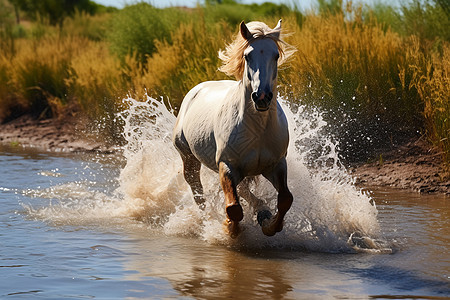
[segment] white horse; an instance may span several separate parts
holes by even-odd
[[[252,205],[255,210],[259,210],[257,219],[265,235],[271,236],[282,230],[284,217],[293,202],[293,197],[287,186],[287,172],[286,157],[289,138],[287,118],[276,99],[277,75],[277,68],[293,51],[287,51],[288,45],[280,39],[281,19],[273,30],[261,22],[240,23],[240,32],[234,42],[227,46],[225,51],[219,51],[219,57],[224,62],[220,70],[229,75],[234,75],[238,81],[227,80],[203,82],[188,92],[181,105],[173,133],[173,142],[180,154],[183,162],[185,180],[191,187],[195,200],[200,207],[204,207],[203,189],[200,179],[200,169],[202,164],[219,173],[221,186],[225,195],[227,217],[225,224],[230,235],[235,238],[240,232],[238,224],[243,218],[243,211],[239,201],[238,191],[241,196]],[[278,192],[277,213],[273,217],[268,210],[261,210],[261,202],[250,192],[246,178],[261,174],[269,180]]]

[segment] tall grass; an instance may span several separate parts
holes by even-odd
[[[185,13],[178,9],[170,8],[162,10],[154,7],[146,3],[142,2],[135,5],[129,6],[118,12],[110,24],[111,28],[108,38],[110,43],[112,52],[116,54],[123,59],[128,55],[134,54],[140,63],[145,63],[147,57],[153,54],[156,49],[155,42],[170,40],[170,34],[184,18]]]
[[[409,36],[413,35],[418,37],[421,43],[437,40],[443,40],[450,41],[450,32],[448,29],[450,25],[449,11],[450,7],[446,1],[426,0],[409,0],[400,2],[400,8],[397,9],[391,6],[379,2],[369,7],[366,12],[366,18],[374,18],[378,22],[384,24],[385,28],[389,28],[403,36]]]
[[[86,41],[85,50],[80,52],[72,58],[70,64],[69,77],[64,81],[72,96],[76,98],[83,111],[93,118],[99,118],[104,117],[105,111],[112,111],[114,106],[118,105],[117,99],[126,95],[128,86],[120,61],[117,57],[106,55],[108,46],[104,43],[95,43]]]
[[[91,15],[83,11],[75,11],[73,17],[65,19],[61,30],[61,35],[69,37],[70,36],[75,36],[84,37],[94,41],[101,41],[105,39],[109,30],[109,26],[111,22],[112,16],[111,14],[103,14]]]
[[[207,25],[201,20],[185,24],[181,24],[177,31],[171,35],[172,43],[165,41],[156,43],[156,53],[149,58],[147,62],[131,74],[132,84],[137,94],[141,94],[146,91],[153,96],[158,96],[163,95],[171,100],[172,104],[175,108],[179,106],[185,93],[202,81],[212,80],[225,79],[225,75],[218,71],[220,64],[217,54],[217,50],[223,46],[223,41],[231,39],[232,31],[225,23],[218,23]]]
[[[442,56],[434,52],[430,60],[426,62],[426,68],[420,68],[413,66],[416,70],[412,83],[417,90],[424,103],[424,107],[425,127],[429,137],[434,144],[438,146],[441,150],[448,169],[450,170],[450,44],[446,43],[443,47],[443,51]],[[417,49],[411,49],[411,55],[423,60],[422,54]]]
[[[23,40],[17,41],[17,47],[15,55],[8,61],[3,60],[3,67],[8,75],[9,79],[6,83],[13,97],[20,100],[24,110],[27,110],[37,116],[54,116],[67,101],[67,88],[64,81],[68,76],[68,70],[72,53],[81,47],[72,48],[81,41],[77,39],[69,39],[62,41],[58,41],[52,38],[47,38],[33,43]]]
[[[352,21],[347,20],[343,13],[325,15],[311,15],[306,18],[301,29],[297,27],[290,29],[297,33],[291,36],[290,41],[298,50],[288,70],[281,74],[282,92],[290,98],[296,98],[310,106],[317,106],[324,110],[331,129],[338,135],[341,141],[341,149],[350,160],[371,155],[371,151],[378,147],[386,147],[397,138],[401,138],[400,132],[417,130],[422,121],[423,104],[415,89],[409,87],[413,71],[409,67],[410,62],[404,49],[409,47],[409,42],[390,30],[385,30],[379,25],[369,25],[362,22],[362,18],[356,15]]]

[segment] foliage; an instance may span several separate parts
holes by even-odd
[[[87,50],[78,52],[71,60],[69,71],[69,76],[65,79],[65,83],[69,90],[72,96],[76,98],[83,111],[93,118],[102,118],[109,113],[114,113],[118,104],[117,100],[126,95],[128,87],[119,59],[113,56],[104,56],[107,51],[107,43],[96,43],[85,40],[83,47]],[[100,63],[99,57],[104,57]]]
[[[48,18],[48,19],[52,25],[61,25],[65,17],[73,15],[77,11],[83,11],[92,14],[96,13],[101,6],[89,0],[41,0],[37,1],[29,0],[8,0],[15,7],[17,19],[19,21],[18,9],[24,11],[30,18],[37,19],[40,17]]]
[[[0,51],[4,52],[13,53],[14,51],[15,38],[14,31],[14,27],[13,8],[8,3],[4,1],[0,1]]]
[[[295,28],[296,34],[291,37],[289,41],[298,51],[291,63],[291,67],[281,74],[282,92],[291,99],[298,99],[310,106],[318,106],[324,111],[331,130],[341,139],[340,147],[347,158],[352,160],[373,155],[372,151],[377,147],[386,147],[398,137],[403,137],[397,133],[406,131],[415,132],[422,119],[421,113],[423,105],[415,89],[408,88],[412,75],[404,49],[408,46],[408,42],[389,30],[383,31],[381,26],[366,25],[357,14],[354,21],[346,21],[342,13],[325,16],[307,16],[301,29]]]
[[[90,15],[85,12],[77,10],[71,18],[66,18],[63,23],[63,26],[61,31],[61,35],[68,36],[76,36],[85,37],[91,40],[98,41],[105,40],[109,27],[112,18],[111,14],[102,14]]]
[[[232,32],[228,26],[224,23],[214,23],[207,26],[202,20],[198,20],[185,24],[181,24],[177,31],[173,33],[171,38],[172,43],[165,41],[156,43],[156,52],[147,62],[136,69],[132,70],[131,76],[134,89],[137,95],[141,95],[147,91],[151,95],[155,97],[162,95],[170,99],[174,107],[179,107],[184,94],[197,84],[203,81],[211,80],[226,79],[225,75],[218,71],[220,64],[217,54],[217,49],[223,46],[223,41],[231,38]],[[133,66],[132,62],[129,66]]]
[[[319,10],[320,14],[325,15],[331,14],[333,15],[341,13],[343,9],[343,1],[341,0],[317,0],[319,6]]]
[[[15,99],[19,99],[24,110],[28,110],[36,116],[53,116],[59,112],[63,105],[67,103],[67,97],[68,91],[65,82],[69,75],[68,71],[69,69],[71,58],[76,51],[80,51],[83,41],[75,38],[67,39],[63,41],[59,41],[54,38],[45,38],[31,44],[24,40],[18,41],[15,55],[9,60],[3,60],[2,66],[8,75],[6,86],[10,88],[10,92]]]
[[[204,8],[202,13],[205,17],[207,23],[212,23],[218,21],[224,21],[231,26],[238,24],[243,20],[248,21],[254,20],[257,15],[254,10],[247,6],[240,6],[233,4],[223,4],[221,5],[209,5]]]
[[[447,29],[450,28],[450,8],[445,1],[421,0],[410,0],[402,3],[399,10],[393,7],[379,2],[376,3],[365,11],[365,18],[374,20],[378,23],[404,36],[409,36],[414,35],[418,37],[422,44],[428,41],[441,40],[450,41],[450,31]]]
[[[135,55],[140,63],[145,63],[147,57],[152,55],[156,49],[155,41],[166,41],[170,39],[170,34],[177,26],[180,19],[182,19],[183,12],[179,10],[171,8],[163,10],[154,7],[146,3],[142,2],[135,5],[125,7],[115,15],[111,24],[111,29],[108,38],[111,45],[112,52],[118,55],[122,60],[128,55]]]

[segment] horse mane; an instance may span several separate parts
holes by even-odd
[[[220,50],[218,54],[220,59],[222,60],[222,66],[218,69],[229,76],[234,76],[237,80],[241,80],[243,77],[244,69],[245,65],[244,52],[250,43],[258,39],[270,38],[276,43],[280,56],[278,63],[279,67],[281,65],[295,52],[294,47],[288,44],[281,39],[280,29],[272,29],[262,22],[253,21],[246,24],[250,32],[253,36],[253,38],[249,40],[244,39],[239,31],[234,41],[226,46],[225,50]]]

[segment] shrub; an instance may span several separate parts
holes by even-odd
[[[15,88],[17,97],[25,100],[33,115],[38,116],[55,116],[66,102],[68,92],[64,81],[68,78],[71,55],[74,51],[81,50],[83,41],[79,39],[73,39],[59,40],[55,38],[45,38],[33,43],[22,39],[18,45],[16,54],[12,59],[10,67],[11,73],[11,81]]]
[[[62,36],[78,36],[87,38],[91,40],[98,41],[105,40],[107,31],[112,18],[112,14],[107,14],[89,15],[88,13],[81,11],[76,11],[72,17],[65,19],[63,24],[62,31]]]
[[[145,3],[138,4],[126,7],[117,13],[112,20],[110,33],[108,37],[111,44],[111,50],[121,58],[124,59],[126,55],[134,54],[140,63],[145,63],[147,57],[153,54],[156,49],[155,41],[170,41],[170,32],[175,29],[178,21],[183,13],[179,10],[169,9],[162,10]]]

